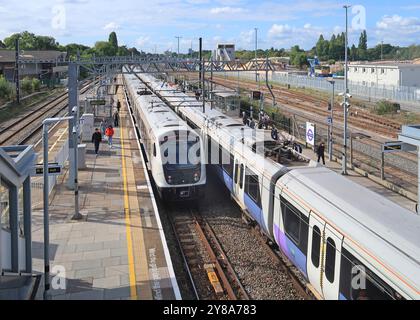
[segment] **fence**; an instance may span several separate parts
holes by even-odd
[[[391,100],[396,102],[413,104],[418,107],[417,111],[420,111],[420,88],[412,87],[376,86],[367,86],[357,83],[349,82],[349,91],[353,96],[373,101],[385,99]],[[270,72],[268,75],[268,81],[285,85],[289,85],[293,87],[304,87],[328,92],[332,92],[332,85],[326,78],[315,78],[304,76],[275,72]],[[335,92],[337,93],[344,92],[344,81],[341,79],[335,79]],[[255,80],[255,73],[251,72],[240,72],[239,77],[243,79]],[[260,80],[265,81],[266,73],[260,73]]]

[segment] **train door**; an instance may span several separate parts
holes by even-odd
[[[307,264],[307,270],[308,278],[310,283],[317,292],[321,295],[323,295],[322,286],[322,263],[321,259],[322,253],[322,238],[324,233],[325,227],[325,222],[312,213],[311,212],[309,219],[308,245]]]
[[[239,159],[235,159],[234,164],[234,170],[233,189],[233,193],[236,198],[241,201],[242,201],[243,197],[243,190],[244,172],[245,168],[243,164],[240,163]]]
[[[340,255],[343,238],[343,236],[336,231],[324,221],[311,212],[309,223],[308,256],[307,263],[308,277],[311,284],[318,293],[328,300],[337,300],[339,293],[339,286],[341,254]]]
[[[323,290],[324,298],[328,300],[339,300],[339,289],[340,271],[341,257],[342,243],[344,237],[333,228],[327,224],[325,228],[324,247],[325,245],[324,263],[323,286]]]

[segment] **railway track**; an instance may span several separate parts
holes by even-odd
[[[53,100],[42,103],[39,107],[24,115],[24,118],[20,117],[12,122],[7,124],[8,125],[0,129],[0,145],[19,145],[27,143],[40,133],[42,129],[42,122],[45,118],[52,117],[56,117],[62,115],[67,110],[68,102],[68,92],[62,94]],[[85,93],[91,85],[91,82],[82,88],[81,93]]]
[[[370,114],[360,108],[354,108],[350,111],[349,118],[349,125],[353,126],[353,127],[392,138],[396,138],[401,127],[401,124],[391,121],[385,121],[381,118]],[[329,111],[327,109],[328,101],[300,94],[283,89],[281,89],[274,87],[272,92],[276,95],[276,100],[282,104],[293,109],[298,109],[326,117],[330,115]],[[263,86],[259,87],[258,85],[248,83],[240,80],[239,84],[240,88],[247,90],[259,90],[269,97],[270,97],[269,91]],[[216,77],[213,80],[214,83],[220,85],[233,89],[238,87],[238,81]],[[343,119],[344,115],[343,114],[342,108],[335,104],[333,108],[335,120]]]
[[[323,120],[331,114],[327,110],[327,102],[321,99],[288,91],[283,89],[273,89],[277,100],[287,106],[287,109],[283,108],[282,112],[288,115],[294,115],[298,111],[303,111],[316,117],[321,125],[327,130]],[[382,119],[369,114],[363,110],[358,108],[350,113],[349,123],[355,128],[390,138],[394,139],[397,138],[401,125],[393,121],[386,122]],[[393,164],[385,162],[385,178],[398,186],[415,193],[417,192],[417,178],[415,174]],[[380,157],[376,158],[359,151],[353,151],[354,156],[353,161],[353,165],[377,176],[380,177]],[[336,127],[334,130],[335,143],[334,150],[336,154],[341,154],[342,144],[336,142],[342,140],[343,130]],[[370,136],[368,139],[363,139],[363,143],[375,150],[380,150],[383,142],[377,141]],[[216,78],[215,83],[232,89],[237,88],[237,81],[224,79]],[[398,156],[409,165],[412,163],[417,163],[417,156],[410,153],[401,153]],[[337,105],[334,108],[334,116],[336,122],[343,121],[343,113]],[[240,86],[248,90],[258,90],[257,86],[248,83],[241,81]],[[259,88],[266,94],[269,94],[268,90]],[[280,94],[285,97],[279,98]]]
[[[199,213],[192,209],[187,209],[186,212],[182,212],[171,213],[171,225],[181,251],[185,267],[186,267],[197,300],[249,300],[249,297],[241,283],[211,227]]]

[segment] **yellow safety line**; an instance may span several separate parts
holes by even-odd
[[[127,185],[127,173],[125,155],[124,143],[123,126],[122,121],[120,121],[120,133],[122,156],[123,182],[124,194],[124,206],[126,229],[127,239],[128,261],[129,271],[130,293],[133,300],[137,298],[136,277],[135,270],[133,250],[133,246],[131,230],[131,224],[129,202],[129,198]]]

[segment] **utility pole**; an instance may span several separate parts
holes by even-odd
[[[381,62],[383,59],[383,41],[381,41]]]
[[[342,174],[347,176],[347,131],[348,131],[347,127],[348,107],[349,107],[348,98],[350,97],[348,87],[348,9],[352,6],[348,5],[344,5],[343,8],[345,8],[346,14],[346,21],[345,44],[345,88],[343,96],[343,102],[344,124],[344,134],[343,147],[342,170]]]
[[[255,63],[257,63],[257,58],[258,42],[258,28],[254,28],[255,32]],[[256,69],[256,82],[258,82],[258,72]]]
[[[20,104],[20,87],[19,62],[19,37],[17,37],[15,41],[15,74],[16,92],[16,98],[17,104]]]
[[[204,114],[205,112],[205,76],[204,71],[205,73],[204,66],[204,60],[202,46],[202,39],[200,36],[199,41],[199,51],[200,69],[200,79],[201,87],[203,106],[202,104],[203,112]]]
[[[180,51],[180,39],[182,39],[182,37],[178,36],[174,37],[177,39],[178,43],[178,48],[177,46],[178,50],[177,53],[179,57]]]

